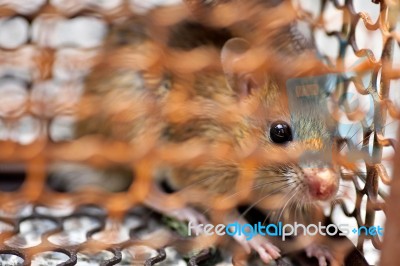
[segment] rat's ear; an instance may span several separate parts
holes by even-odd
[[[250,70],[249,66],[250,53],[251,47],[248,41],[244,39],[240,38],[233,38],[226,42],[222,50],[221,55],[221,59],[222,67],[226,77],[228,85],[230,86],[232,90],[236,92],[241,99],[245,98],[251,94],[254,90],[258,90],[262,85],[262,79],[260,79],[260,75],[255,72],[257,71]]]

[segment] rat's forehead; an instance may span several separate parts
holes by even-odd
[[[334,133],[335,125],[328,109],[328,96],[330,87],[335,85],[335,75],[326,75],[322,76],[291,79],[287,81],[286,86],[288,104],[288,108],[290,112],[290,118],[294,133],[294,138],[300,141],[308,143],[314,143],[309,141],[318,139],[323,141],[331,139],[331,137]]]
[[[285,86],[280,85],[279,83],[274,80],[269,80],[265,85],[261,92],[261,98],[263,107],[263,111],[266,119],[269,121],[283,120],[284,121],[289,122],[290,118],[289,103],[286,90],[285,91]]]
[[[334,85],[331,74],[323,76],[299,78],[290,79],[284,84],[271,79],[266,84],[261,93],[265,117],[267,121],[271,121],[282,120],[288,122],[296,132],[297,138],[306,139],[309,137],[315,138],[315,137],[328,134],[333,129],[328,108],[328,100],[329,88]]]

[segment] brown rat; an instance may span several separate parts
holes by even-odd
[[[306,118],[293,122],[286,93],[281,80],[268,76],[262,67],[249,70],[233,67],[238,62],[244,62],[249,55],[252,47],[246,40],[235,38],[225,43],[220,51],[221,55],[221,68],[203,69],[194,73],[179,73],[158,62],[159,58],[153,54],[159,52],[159,47],[145,32],[139,32],[136,38],[127,42],[123,41],[120,47],[106,52],[100,64],[87,79],[84,97],[88,96],[93,106],[98,106],[100,112],[78,123],[76,132],[78,137],[93,134],[98,134],[114,139],[131,142],[135,145],[149,146],[176,143],[184,145],[187,141],[200,140],[210,146],[225,144],[238,154],[242,151],[247,153],[256,147],[256,142],[263,153],[270,154],[282,151],[290,152],[305,144],[307,150],[332,152],[330,131],[325,122]],[[257,164],[252,170],[255,174],[252,190],[251,203],[260,203],[262,199],[269,202],[271,194],[280,195],[282,199],[280,207],[303,205],[312,205],[316,202],[322,200],[326,201],[335,197],[338,188],[339,176],[337,166],[320,158],[318,161],[303,163]],[[219,160],[214,159],[194,166],[166,166],[166,178],[175,190],[185,192],[187,187],[194,187],[210,196],[233,195],[242,170],[240,160],[223,158]],[[177,92],[185,96],[185,101],[210,107],[203,113],[181,121],[176,121],[163,115],[168,112],[168,104]],[[99,172],[88,168],[92,181],[87,184],[99,184],[110,190],[110,183],[118,183],[112,190],[119,190],[130,183],[125,181],[130,172],[122,167],[118,169],[104,169]],[[243,246],[256,250],[265,262],[279,257],[279,251],[266,239],[255,238],[252,242],[246,243],[240,240]],[[115,63],[121,54],[132,55],[136,60],[142,52],[148,53],[151,60],[145,57],[139,67]],[[213,115],[212,110],[228,110],[235,107],[242,108],[247,112],[234,112],[235,117],[228,121],[223,122]],[[177,212],[176,217],[184,219],[193,217],[204,222],[204,217],[191,213],[187,215]],[[148,204],[156,209],[171,214],[155,204]],[[191,49],[200,45],[196,42],[183,49]],[[179,48],[179,43],[170,45],[172,50]],[[218,43],[211,42],[211,47],[219,49]],[[231,38],[229,33],[222,38]],[[207,206],[200,206],[205,209],[211,208]],[[115,112],[108,112],[115,107]]]
[[[236,122],[226,123],[211,118],[205,113],[201,118],[167,125],[166,138],[170,141],[182,143],[196,137],[210,144],[228,143],[234,151],[248,153],[250,146],[256,142],[261,152],[269,155],[281,152],[291,153],[299,149],[317,154],[297,162],[270,163],[272,162],[258,163],[249,169],[243,169],[240,161],[233,157],[226,159],[213,158],[198,165],[190,165],[172,168],[169,180],[175,189],[184,193],[187,189],[187,198],[192,198],[191,189],[203,191],[202,200],[196,201],[202,208],[209,209],[214,197],[223,195],[228,198],[237,194],[239,178],[244,171],[252,170],[256,178],[250,183],[251,193],[248,203],[252,206],[265,202],[272,208],[284,208],[278,212],[277,220],[287,217],[292,221],[302,221],[301,217],[295,217],[296,213],[300,214],[306,209],[302,220],[312,221],[310,217],[317,202],[332,200],[337,194],[339,183],[339,167],[329,158],[334,151],[332,130],[329,119],[312,113],[318,113],[324,103],[323,99],[311,109],[299,113],[300,118],[294,118],[294,110],[290,107],[287,93],[281,82],[268,75],[256,73],[264,69],[258,69],[251,71],[235,72],[233,64],[244,61],[252,48],[249,43],[243,39],[235,38],[227,42],[222,49],[221,54],[223,72],[206,71],[193,73],[189,87],[196,92],[194,97],[200,100],[212,98],[214,102],[225,106],[234,105],[244,111]],[[247,242],[237,238],[246,248],[257,250],[264,262],[268,262],[279,257],[279,251],[265,238],[257,237]],[[205,91],[220,91],[221,89],[227,91],[223,98],[208,95]],[[245,222],[240,216],[234,215],[228,220]],[[309,254],[321,254],[314,246]],[[324,260],[318,256],[323,266]],[[292,212],[292,208],[300,210]],[[257,148],[253,145],[250,149]]]
[[[251,56],[251,45],[242,39],[234,39],[226,43],[221,50],[221,64],[223,71],[203,71],[190,74],[190,87],[197,99],[212,99],[223,106],[234,105],[238,108],[252,107],[253,112],[243,114],[237,123],[226,124],[219,120],[211,119],[205,114],[206,118],[196,119],[168,125],[167,140],[182,143],[193,138],[199,138],[209,143],[229,143],[234,151],[247,153],[250,146],[256,141],[263,152],[269,154],[282,151],[290,153],[301,147],[312,153],[317,152],[311,158],[306,156],[301,162],[295,162],[258,164],[252,170],[256,177],[252,185],[252,196],[249,202],[252,206],[262,202],[262,200],[272,202],[272,196],[280,196],[277,205],[286,208],[286,212],[278,212],[277,220],[289,215],[292,208],[307,209],[302,218],[309,218],[318,201],[328,201],[335,197],[339,186],[339,168],[329,157],[334,152],[331,122],[324,117],[315,115],[323,103],[315,105],[315,109],[309,110],[310,115],[303,111],[300,119],[293,119],[293,113],[297,110],[290,110],[284,80],[291,76],[307,73],[313,75],[317,74],[304,63],[304,72],[294,74],[288,61],[293,60],[293,65],[302,64],[292,59],[302,58],[311,61],[316,58],[309,51],[311,41],[305,41],[301,33],[291,24],[276,31],[270,48],[269,55],[275,52],[279,55],[267,62],[267,68],[263,66],[246,71],[240,68],[236,69],[233,65],[246,65],[246,58]],[[187,190],[190,199],[190,189],[194,188],[203,191],[202,195],[204,208],[210,208],[208,199],[216,195],[232,196],[236,193],[240,175],[242,174],[241,164],[233,159],[228,160],[211,158],[208,163],[173,168],[170,177],[171,184],[179,191]],[[248,243],[241,242],[250,249],[256,249],[265,262],[278,256],[277,250],[264,239],[258,239]],[[266,74],[280,57],[282,59],[272,73]],[[318,255],[318,248],[309,252],[316,255],[323,265],[324,258]],[[225,91],[224,97],[215,97],[220,90]],[[289,217],[293,222],[297,211]],[[230,221],[241,220],[238,215]],[[319,70],[322,74],[325,70],[322,66]],[[287,61],[287,69],[282,68]],[[259,45],[258,40],[254,42]]]

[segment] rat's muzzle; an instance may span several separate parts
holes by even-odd
[[[303,170],[305,183],[307,186],[309,194],[311,200],[328,200],[334,197],[338,189],[338,174],[330,168],[304,168]]]

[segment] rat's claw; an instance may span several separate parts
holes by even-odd
[[[270,263],[272,260],[277,259],[281,256],[280,254],[280,250],[276,246],[269,242],[267,238],[258,235],[253,238],[252,239],[247,241],[245,237],[246,236],[240,236],[234,237],[245,250],[248,254],[249,253],[253,250],[257,252],[264,263]]]
[[[313,244],[309,246],[308,246],[305,251],[306,251],[306,255],[311,258],[312,257],[314,257],[318,259],[319,266],[327,266],[329,261],[332,264],[334,264],[335,260],[332,255],[328,248],[326,247],[314,244]]]
[[[257,251],[260,257],[263,262],[268,264],[272,261],[272,257],[266,252],[264,251],[266,250],[261,249]]]
[[[251,248],[257,251],[261,258],[265,263],[269,263],[272,259],[278,259],[280,256],[280,250],[276,246],[269,242],[267,238],[260,236],[255,236],[254,238],[249,241]]]
[[[249,243],[249,241],[247,241],[244,235],[234,235],[234,238],[240,245],[245,251],[248,254],[252,253],[251,252],[251,247]]]
[[[167,211],[166,210],[165,215],[169,216],[183,222],[191,222],[194,226],[194,231],[196,231],[191,233],[199,234],[202,232],[195,229],[199,229],[198,225],[203,224],[207,224],[209,223],[207,219],[203,214],[196,210],[192,208],[188,207],[184,207],[184,208]]]
[[[274,245],[268,242],[264,242],[261,246],[261,248],[262,248],[270,254],[273,259],[276,259],[280,257],[280,249],[278,248]]]

